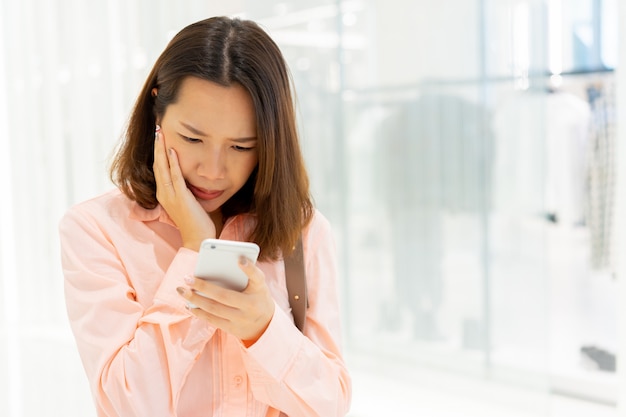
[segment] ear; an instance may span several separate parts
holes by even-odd
[[[151,96],[152,98],[156,98],[158,95],[158,90],[155,86],[151,91]],[[156,125],[160,125],[160,119],[157,115],[155,123]]]

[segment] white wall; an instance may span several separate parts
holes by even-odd
[[[443,2],[428,0],[403,0],[394,2],[394,7],[389,7],[389,0],[376,0],[374,4],[377,25],[380,29],[374,45],[378,74],[377,87],[412,84],[429,78],[448,79],[476,77],[478,73],[479,30],[478,1],[462,0],[447,0]]]
[[[624,358],[626,358],[626,249],[626,193],[626,127],[625,123],[618,123],[617,158],[617,177],[616,214],[616,243],[615,248],[616,252],[617,274],[619,286],[619,297],[618,330],[619,342],[617,356],[617,363],[619,379],[618,392],[618,408],[621,415],[626,415],[626,368]],[[617,105],[618,110],[617,121],[626,122],[626,42],[619,42],[619,61],[617,75]],[[626,30],[626,3],[620,1],[618,5],[619,11],[619,39],[623,41]]]

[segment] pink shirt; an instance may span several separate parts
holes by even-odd
[[[181,416],[278,416],[280,410],[291,416],[343,416],[348,412],[351,395],[351,381],[341,354],[335,250],[329,222],[318,211],[302,235],[309,299],[304,335],[294,326],[287,295],[283,262],[259,262],[277,307],[267,330],[255,344],[247,348],[235,337],[214,327],[192,315],[185,307],[185,301],[176,291],[176,287],[184,285],[184,275],[193,275],[197,252],[181,247],[180,233],[160,206],[150,211],[142,208],[116,190],[72,207],[61,220],[60,231],[67,308],[70,322],[91,387],[99,416]],[[251,216],[241,215],[227,220],[220,238],[241,241],[254,222]]]

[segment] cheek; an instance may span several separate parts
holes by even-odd
[[[257,164],[256,158],[239,158],[235,164],[234,160],[229,170],[230,174],[231,181],[238,187],[242,187],[248,180],[250,176],[254,170]]]
[[[247,162],[246,161],[244,173],[245,171],[245,179],[247,182],[247,180],[257,166],[258,164],[258,158],[257,156],[253,156]]]
[[[176,153],[178,160],[178,164],[183,175],[183,177],[187,178],[187,174],[191,171],[194,164],[193,156],[184,150],[179,147],[173,147]]]

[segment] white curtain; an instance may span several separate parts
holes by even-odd
[[[10,417],[53,415],[58,416],[94,416],[91,398],[66,317],[57,233],[58,220],[70,205],[111,188],[107,173],[109,157],[119,138],[134,100],[152,64],[172,35],[189,23],[212,15],[237,13],[242,2],[141,0],[82,1],[78,0],[0,0],[0,191],[0,408],[0,415]]]

